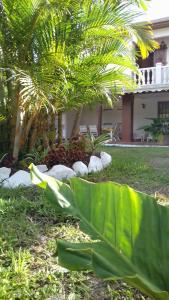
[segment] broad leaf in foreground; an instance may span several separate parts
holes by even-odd
[[[46,181],[40,184],[55,202],[57,206],[67,213],[79,218],[81,222],[81,230],[89,234],[92,238],[94,242],[74,244],[64,241],[58,241],[58,255],[60,264],[72,270],[93,270],[99,277],[109,280],[123,279],[127,282],[136,287],[154,299],[160,299],[165,300],[169,299],[169,209],[158,204],[155,199],[145,194],[136,191],[127,186],[117,184],[112,182],[100,183],[90,183],[78,178],[72,178],[70,181],[70,187],[40,173],[35,166],[31,166],[33,180]]]

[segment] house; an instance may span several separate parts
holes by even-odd
[[[154,38],[159,42],[160,48],[150,54],[146,60],[138,59],[137,63],[140,69],[140,75],[137,75],[133,78],[138,85],[138,88],[132,93],[128,91],[123,95],[112,109],[106,107],[102,107],[101,118],[102,127],[106,126],[111,126],[111,124],[119,124],[120,130],[120,137],[123,142],[129,142],[141,139],[144,132],[143,130],[139,130],[139,128],[150,123],[152,118],[161,117],[169,117],[169,17],[167,18],[159,19],[152,22],[153,26]],[[100,107],[86,107],[83,111],[80,122],[81,125],[98,125],[98,115],[100,112]],[[65,138],[70,136],[73,124],[73,117],[75,112],[69,112],[64,116],[63,127],[63,133]]]

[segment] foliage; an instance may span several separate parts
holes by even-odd
[[[122,281],[114,282],[102,281],[95,277],[92,273],[68,271],[62,268],[58,265],[55,255],[56,249],[56,239],[64,239],[73,242],[84,241],[83,237],[76,220],[69,219],[57,214],[46,200],[41,189],[24,189],[8,190],[0,188],[0,247],[1,251],[0,260],[0,299],[4,300],[9,299],[14,300],[18,297],[25,300],[39,300],[49,298],[56,296],[64,295],[65,299],[69,299],[69,295],[74,293],[82,300],[87,300],[96,299],[101,300],[105,299],[122,300],[140,299],[144,300],[148,298]],[[99,181],[111,180],[123,183],[124,182],[151,194],[155,193],[164,205],[169,203],[169,190],[168,186],[169,178],[169,173],[168,164],[169,160],[167,148],[121,148],[107,147],[102,150],[108,152],[113,156],[112,164],[107,168],[95,175],[91,174],[88,179],[92,181]],[[19,256],[26,267],[22,270],[22,274],[18,276],[14,271],[12,257],[14,257],[13,262],[19,265]],[[165,197],[159,193],[167,195]]]
[[[82,136],[76,136],[78,137],[73,137],[70,141],[70,142],[68,146],[68,150],[67,150],[69,162],[71,167],[73,163],[77,161],[84,161],[82,162],[86,163],[88,155],[88,153],[86,151],[86,141],[84,137]]]
[[[48,150],[47,149],[43,149],[40,147],[37,149],[32,149],[32,151],[24,156],[24,159],[19,161],[19,164],[25,165],[27,167],[31,164],[29,163],[34,163],[36,165],[42,162],[46,156],[48,152]]]
[[[4,116],[0,114],[0,122],[1,122],[5,120],[5,116]]]
[[[0,43],[1,47],[0,58],[5,86],[7,92],[6,111],[8,112],[10,133],[11,133],[10,146],[13,151],[13,155],[17,161],[19,151],[32,140],[36,140],[39,131],[42,127],[44,136],[50,127],[48,115],[54,116],[55,112],[65,111],[85,104],[106,101],[111,102],[114,94],[121,93],[124,87],[130,89],[134,88],[132,78],[126,75],[125,70],[137,72],[132,47],[130,41],[134,40],[140,49],[143,57],[147,56],[157,45],[152,39],[151,27],[146,24],[134,24],[135,18],[141,14],[137,11],[130,9],[130,4],[126,1],[100,1],[84,0],[80,1],[74,0],[69,1],[51,0],[47,1],[37,0],[22,1],[8,0],[0,0]],[[146,1],[141,0],[131,1],[140,5]],[[33,149],[35,143],[30,143]],[[40,122],[44,125],[39,127]]]
[[[57,146],[53,147],[53,149],[49,151],[43,161],[49,168],[53,166],[53,165],[62,164],[71,167],[73,163],[80,160],[81,161],[86,162],[87,158],[88,158],[88,154],[86,151],[86,145],[87,141],[83,136],[79,135],[79,136],[74,137],[67,143]]]
[[[93,274],[86,272],[72,272],[61,267],[57,264],[55,255],[56,251],[56,238],[65,238],[71,241],[77,242],[87,240],[78,228],[78,224],[76,220],[58,215],[46,200],[41,190],[29,189],[20,189],[12,190],[0,189],[0,247],[1,251],[0,260],[0,300],[8,300],[6,299],[14,300],[18,299],[31,300],[38,300],[64,296],[65,300],[72,300],[73,296],[81,300],[90,300],[96,298],[102,300],[105,298],[122,299],[130,300],[136,298],[144,300],[146,298],[134,289],[122,282],[115,284],[104,283],[93,276]]]
[[[0,160],[0,167],[6,167],[10,168],[13,164],[14,163],[14,159],[11,154],[7,153],[3,155]]]
[[[154,138],[158,138],[161,135],[169,135],[169,119],[165,118],[153,118],[152,121],[153,122],[149,125],[144,126],[138,129],[144,129],[144,131],[150,133]]]
[[[80,150],[84,152],[86,152],[87,146],[88,141],[84,135],[78,134],[80,135],[77,135],[71,138],[69,142],[67,147],[71,150]]]
[[[149,296],[160,300],[165,300],[169,299],[168,270],[168,242],[167,238],[169,227],[169,209],[160,205],[151,197],[136,191],[126,186],[124,186],[111,182],[93,184],[78,178],[74,178],[70,179],[70,187],[66,184],[62,183],[39,172],[37,168],[32,165],[31,167],[33,183],[40,179],[40,186],[44,188],[49,201],[61,208],[64,212],[80,219],[82,231],[92,236],[93,242],[79,243],[75,244],[61,240],[57,242],[59,262],[65,267],[72,270],[93,270],[100,278],[112,280],[123,279],[132,285],[138,288]]]
[[[58,164],[62,164],[67,165],[67,160],[68,160],[67,156],[67,152],[64,146],[65,145],[60,145],[54,149],[51,150],[44,159],[44,164],[46,164],[49,168],[53,166],[54,165]]]
[[[89,145],[90,150],[91,148],[91,153],[95,152],[96,150],[106,142],[109,140],[110,140],[110,135],[106,133],[102,134],[97,137],[96,137],[92,134],[89,131],[88,135]]]

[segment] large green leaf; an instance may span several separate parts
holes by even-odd
[[[169,209],[158,204],[155,199],[145,194],[136,191],[127,186],[117,184],[112,182],[100,183],[90,183],[78,178],[74,178],[70,180],[70,188],[63,183],[59,185],[57,181],[38,173],[38,179],[46,182],[45,186],[47,190],[51,190],[57,205],[62,205],[62,210],[65,210],[60,199],[64,199],[67,203],[66,208],[67,212],[80,219],[81,223],[81,229],[92,237],[93,242],[85,244],[74,244],[62,241],[58,241],[58,250],[59,262],[64,266],[70,269],[77,270],[89,269],[94,271],[100,277],[106,279],[123,279],[153,298],[165,300],[169,299],[169,269],[168,265],[169,257]],[[35,178],[38,170],[32,166],[32,173]],[[58,191],[54,192],[55,188]]]

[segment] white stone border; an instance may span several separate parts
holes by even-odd
[[[49,171],[46,165],[37,165],[38,168],[41,172],[53,177],[59,180],[68,179],[72,177],[79,176],[83,176],[88,174],[89,173],[102,171],[105,168],[110,164],[111,164],[112,159],[111,155],[105,152],[101,152],[100,154],[100,158],[94,155],[90,157],[90,161],[88,166],[87,166],[81,161],[75,162],[72,167],[73,168],[69,168],[63,165],[57,165],[53,166]],[[30,173],[26,171],[22,170],[17,171],[16,173],[11,176],[10,177],[11,172],[11,168],[6,168],[2,167],[4,168],[0,168],[0,187],[7,188],[12,188],[10,189],[21,187],[32,187],[33,185],[31,179]]]

